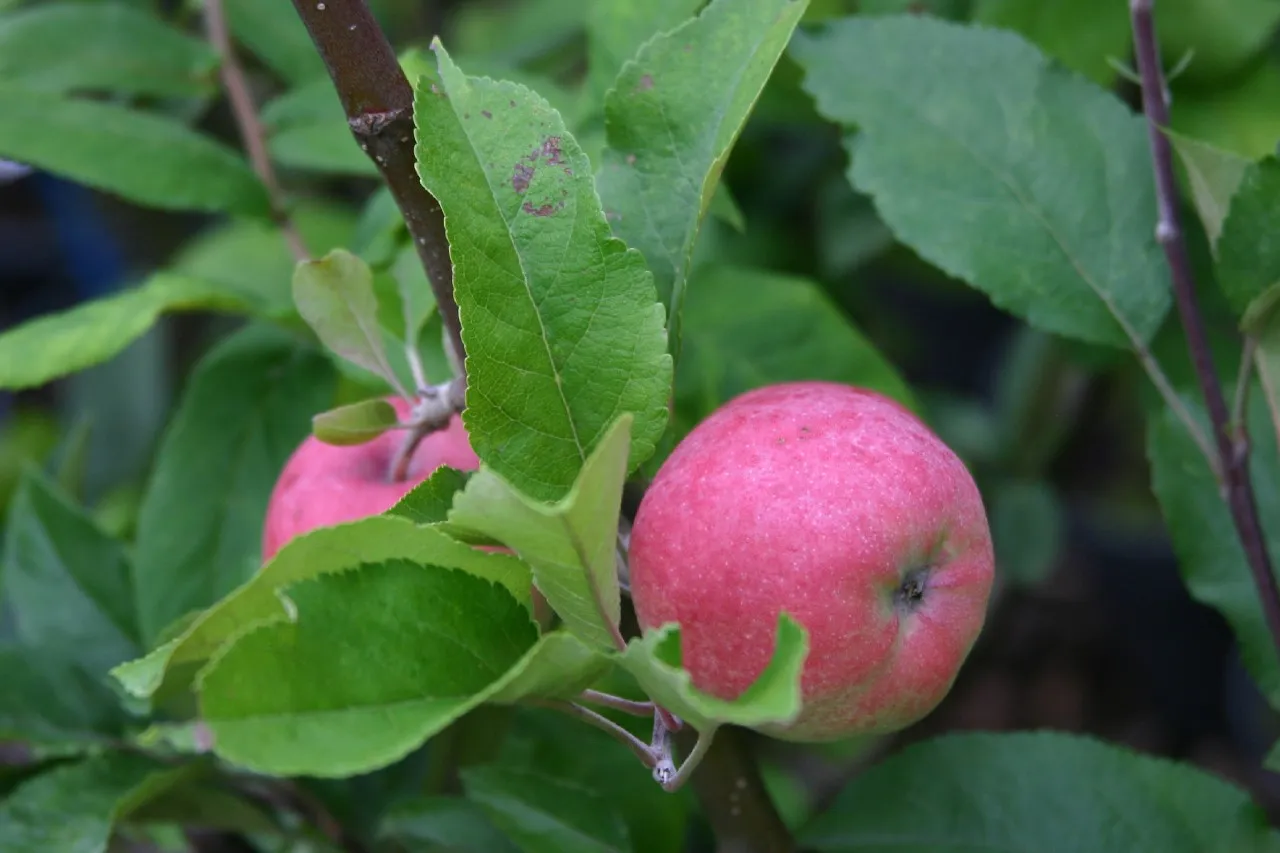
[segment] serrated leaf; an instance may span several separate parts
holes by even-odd
[[[387,514],[406,518],[419,525],[434,524],[446,521],[455,494],[464,487],[473,472],[466,472],[446,466],[440,466],[424,481],[418,484],[389,510]]]
[[[112,104],[57,96],[0,85],[0,158],[16,160],[147,206],[164,209],[238,213],[264,217],[270,212],[266,192],[247,162],[232,149],[167,118]]]
[[[802,709],[800,677],[808,649],[807,632],[786,613],[779,616],[774,653],[769,664],[747,690],[734,700],[726,700],[711,696],[694,687],[689,673],[681,667],[680,628],[673,623],[646,633],[642,638],[630,641],[620,662],[636,679],[653,700],[691,724],[701,732],[722,725],[737,725],[766,731],[775,726],[783,727],[796,718]]]
[[[312,434],[322,441],[334,445],[358,445],[378,437],[399,424],[399,416],[396,410],[387,400],[379,398],[346,405],[312,416]]]
[[[1196,208],[1211,244],[1215,247],[1234,196],[1250,164],[1247,160],[1233,153],[1171,131],[1165,131],[1186,170]]]
[[[683,293],[699,228],[710,204],[731,149],[806,8],[809,0],[714,0],[693,20],[648,42],[619,75],[605,105],[608,144],[598,178],[600,193],[615,232],[630,245],[641,250],[654,274],[659,295],[668,307],[672,351],[679,353]]]
[[[1231,202],[1217,246],[1218,266],[1217,277],[1234,310],[1244,313],[1254,301],[1270,288],[1280,283],[1280,159],[1270,157],[1247,167]]]
[[[403,396],[410,396],[402,388],[388,360],[381,327],[378,322],[378,303],[374,292],[372,271],[364,261],[344,249],[334,249],[320,260],[303,262],[297,266],[293,282],[293,295],[298,311],[328,348],[350,362],[384,379]]]
[[[585,91],[593,103],[603,105],[607,91],[612,88],[625,63],[632,59],[646,41],[659,34],[675,28],[696,14],[706,0],[597,0],[588,10],[586,20],[588,74],[585,85]]]
[[[958,734],[915,744],[861,774],[840,792],[833,804],[799,832],[799,843],[816,853],[861,853],[891,849],[905,853],[939,850],[1033,850],[1048,853],[1197,853],[1209,850],[1266,852],[1280,849],[1264,815],[1245,792],[1201,770],[1076,735],[1038,732],[1002,734]]]
[[[175,311],[196,310],[244,311],[249,307],[244,302],[213,284],[190,277],[163,272],[156,274],[137,287],[37,318],[0,334],[0,388],[11,389],[31,388],[106,361],[119,353],[149,330],[163,313]]]
[[[972,20],[986,25],[1007,29],[1021,34],[1063,64],[1102,85],[1109,85],[1115,80],[1116,70],[1112,62],[1127,60],[1132,48],[1131,27],[1127,5],[1104,0],[978,0]]]
[[[633,468],[650,455],[666,424],[671,372],[661,310],[642,257],[611,237],[591,177],[588,161],[558,115],[542,98],[520,85],[466,77],[437,42],[438,79],[422,77],[415,102],[418,172],[445,212],[467,357],[468,387],[465,420],[476,454],[494,471],[533,499],[556,500],[563,496],[611,423],[624,411],[634,414],[631,461]]]
[[[206,354],[189,379],[177,411],[162,439],[139,515],[135,558],[139,624],[143,638],[151,643],[168,623],[191,610],[206,607],[250,577],[259,566],[262,524],[270,493],[276,478],[291,453],[310,431],[310,414],[329,405],[335,390],[333,373],[325,357],[283,332],[255,325],[226,339]]]
[[[345,570],[356,564],[400,560],[460,569],[485,580],[499,583],[522,603],[528,602],[531,579],[528,568],[511,555],[482,552],[454,540],[437,529],[418,526],[408,519],[390,516],[375,516],[346,524],[316,529],[293,539],[245,583],[195,619],[179,638],[152,651],[145,657],[116,668],[112,673],[134,696],[152,696],[164,683],[180,688],[184,677],[167,671],[208,659],[238,632],[255,623],[279,619],[286,613],[276,591],[284,586]]]
[[[218,58],[207,42],[169,26],[147,12],[119,3],[53,2],[29,7],[0,16],[0,80],[26,89],[57,93],[76,91],[98,91],[124,95],[174,97],[211,95],[216,91]]]
[[[438,849],[436,844],[456,853],[519,853],[518,849],[509,842],[495,827],[479,805],[460,797],[420,797],[392,805],[380,823],[380,836],[404,847],[407,853],[429,853]]]
[[[1128,347],[1152,337],[1170,307],[1167,266],[1155,239],[1156,206],[1152,181],[1134,176],[1152,174],[1145,123],[1112,95],[1050,63],[1039,51],[1012,33],[912,16],[840,20],[818,33],[798,35],[793,53],[806,72],[804,85],[826,117],[860,128],[851,145],[851,182],[874,199],[880,215],[900,239],[932,264],[984,291],[994,303],[1046,331],[1092,343]],[[983,56],[980,68],[971,60]]]
[[[111,753],[76,763],[57,767],[21,784],[8,798],[0,802],[0,849],[10,853],[105,853],[116,821],[179,779],[180,774],[140,754]]]
[[[121,736],[128,720],[115,695],[101,679],[101,672],[92,673],[66,654],[45,648],[12,645],[0,647],[0,683],[5,686],[0,692],[0,740],[15,740],[34,745],[62,748],[69,746],[101,746]]]
[[[613,665],[611,660],[585,644],[572,634],[564,631],[557,631],[540,637],[537,643],[503,678],[498,689],[489,696],[488,701],[499,704],[514,704],[529,698],[572,698],[591,686]]]
[[[326,74],[322,59],[297,12],[292,5],[284,3],[264,3],[259,0],[223,0],[228,24],[236,40],[246,46],[281,77],[294,84],[304,83]]]
[[[1221,612],[1232,628],[1248,670],[1273,705],[1280,705],[1280,661],[1261,609],[1256,588],[1228,508],[1208,464],[1180,420],[1167,407],[1151,418],[1147,432],[1147,452],[1151,465],[1153,490],[1160,504],[1178,559],[1179,569],[1193,598]],[[1274,562],[1280,555],[1280,483],[1272,473],[1280,469],[1275,430],[1268,420],[1267,406],[1253,404],[1248,411],[1248,431],[1251,441],[1250,470],[1268,547]],[[1183,401],[1207,434],[1211,434],[1199,394],[1183,394]]]
[[[597,648],[614,649],[620,614],[620,592],[616,571],[616,535],[629,446],[630,415],[623,415],[613,424],[586,462],[568,495],[555,505],[534,503],[486,466],[471,476],[465,488],[454,497],[448,526],[482,534],[508,546],[532,567],[535,583],[570,631]]]
[[[11,502],[5,529],[2,569],[3,597],[12,610],[17,638],[27,646],[56,652],[81,665],[91,677],[102,677],[110,667],[137,654],[142,647],[135,598],[133,571],[123,544],[111,539],[34,468],[27,469]]]
[[[462,775],[468,798],[482,807],[493,822],[526,853],[626,853],[633,850],[628,828],[614,804],[599,792],[564,779],[527,770],[491,765],[465,769]]]
[[[537,630],[525,608],[502,587],[461,571],[399,561],[363,565],[359,570],[334,573],[293,585],[283,592],[297,616],[249,630],[212,661],[199,680],[201,718],[210,726],[218,755],[256,771],[281,775],[344,776],[371,770],[397,760],[482,701],[491,688],[537,640]]]
[[[701,267],[693,277],[686,312],[686,327],[691,331],[677,375],[676,396],[683,422],[696,423],[733,396],[758,387],[786,381],[825,380],[872,388],[914,408],[917,402],[895,369],[817,285],[809,280],[750,268],[710,265]]]

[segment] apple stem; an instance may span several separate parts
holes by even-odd
[[[536,701],[529,704],[551,708],[576,718],[608,734],[629,748],[647,768],[654,768],[661,757],[655,749],[618,724],[598,713],[577,703],[558,701]]]
[[[674,774],[664,779],[658,779],[665,791],[672,793],[679,790],[688,780],[705,758],[712,746],[719,729],[714,726],[698,732],[694,747]]]
[[[408,422],[402,425],[409,430],[391,462],[387,476],[391,482],[402,482],[406,480],[414,453],[421,441],[429,434],[447,428],[453,416],[462,409],[465,401],[465,379],[460,377],[439,385],[430,385],[420,388]]]
[[[606,707],[635,716],[646,717],[655,713],[655,704],[650,701],[637,701],[589,689],[583,691],[578,697],[581,701]]]

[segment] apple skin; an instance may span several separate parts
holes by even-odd
[[[779,611],[785,611],[808,630],[810,647],[801,678],[804,709],[792,724],[760,727],[766,734],[786,740],[815,742],[900,730],[931,712],[948,692],[983,626],[994,575],[994,553],[982,497],[964,463],[908,409],[875,392],[827,382],[794,382],[753,390],[727,402],[686,436],[660,468],[638,510],[630,542],[630,587],[641,628],[648,631],[672,621],[681,625],[682,660],[696,687],[723,700],[737,698],[761,673],[773,655]]]
[[[397,482],[388,478],[391,461],[404,440],[404,430],[392,430],[362,445],[333,446],[309,435],[289,458],[272,492],[264,522],[262,557],[264,563],[291,539],[316,528],[355,520],[383,513],[443,464],[461,470],[475,470],[480,466],[460,416],[454,415],[447,428],[427,435],[416,448],[405,480]],[[410,414],[410,403],[398,397],[387,398],[403,420]]]

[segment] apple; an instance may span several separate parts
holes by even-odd
[[[443,464],[461,470],[476,470],[480,462],[471,447],[461,417],[454,415],[447,428],[427,435],[416,447],[405,480],[395,481],[389,477],[391,462],[404,440],[404,430],[392,430],[364,444],[336,447],[309,435],[290,457],[273,489],[264,523],[262,558],[264,563],[290,540],[315,528],[351,521],[385,512]],[[402,420],[410,414],[410,404],[399,397],[388,398]]]
[[[696,688],[722,699],[735,699],[760,675],[772,656],[780,610],[806,628],[810,646],[801,677],[804,710],[790,725],[761,727],[767,735],[794,741],[823,741],[899,730],[928,714],[946,695],[983,626],[993,580],[994,554],[982,496],[963,462],[909,410],[879,393],[835,383],[811,381],[781,384],[750,391],[726,403],[693,429],[662,465],[638,508],[630,543],[630,585],[639,623],[646,632],[673,621],[681,626],[682,661]]]

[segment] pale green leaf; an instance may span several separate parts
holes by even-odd
[[[625,63],[632,59],[644,43],[659,34],[675,28],[696,14],[706,0],[595,0],[586,16],[588,72],[584,90],[594,104],[603,105],[606,94],[613,86]]]
[[[399,416],[396,410],[387,400],[378,398],[346,405],[312,416],[312,433],[321,441],[334,445],[357,445],[370,441],[399,425]]]
[[[454,497],[448,526],[482,534],[508,546],[531,566],[536,585],[570,630],[596,647],[614,649],[620,614],[620,593],[616,571],[616,540],[623,485],[626,477],[631,417],[625,414],[615,422],[589,458],[569,493],[556,505],[532,502],[487,466],[472,476],[463,490]]]
[[[1233,153],[1170,131],[1166,132],[1185,169],[1197,211],[1210,242],[1215,248],[1234,196],[1250,164],[1247,160]]]
[[[710,204],[731,149],[806,8],[808,0],[713,0],[697,18],[648,42],[623,69],[606,101],[607,144],[598,179],[601,197],[616,234],[643,253],[654,275],[659,295],[668,304],[672,351],[679,352],[683,293],[699,228]]]
[[[827,809],[799,833],[800,844],[816,853],[934,853],[938,851],[1035,851],[1039,853],[1203,853],[1210,850],[1272,853],[1280,848],[1262,810],[1240,789],[1197,768],[1134,752],[1090,738],[1056,732],[959,734],[915,744],[859,774]]]
[[[169,26],[147,12],[118,3],[53,2],[34,5],[0,16],[0,81],[27,89],[51,92],[98,91],[124,95],[171,97],[212,95],[216,91],[218,58],[206,41]]]
[[[1065,65],[1102,85],[1110,85],[1116,78],[1115,62],[1127,60],[1133,47],[1128,5],[1110,0],[978,0],[973,17],[976,22],[1017,32]],[[1164,17],[1165,9],[1162,5],[1160,17]]]
[[[414,113],[419,130],[418,171],[444,209],[467,356],[468,386],[465,420],[477,454],[488,466],[530,497],[551,501],[562,497],[610,424],[624,411],[634,414],[631,461],[634,468],[650,455],[666,424],[671,375],[661,311],[641,256],[610,236],[585,157],[558,114],[538,95],[516,84],[466,77],[437,43],[439,79],[421,78]]]
[[[264,216],[270,211],[266,192],[247,162],[234,150],[175,121],[152,114],[112,104],[57,96],[0,85],[0,157],[22,162],[143,205],[165,209],[239,213]]]
[[[1231,201],[1217,247],[1218,263],[1217,278],[1233,307],[1242,314],[1270,288],[1280,283],[1280,160],[1271,157],[1248,166]]]
[[[188,381],[178,409],[161,442],[138,518],[135,573],[141,634],[150,643],[168,623],[191,610],[206,607],[250,577],[259,566],[263,518],[274,482],[289,456],[310,431],[310,415],[329,406],[335,390],[334,375],[326,359],[314,349],[302,347],[292,335],[266,327],[250,327],[225,340],[205,355]]]
[[[1280,4],[1274,0],[1231,0],[1229,7],[1221,6],[1221,0],[1161,0],[1155,14],[1157,34],[1166,67],[1172,67],[1190,53],[1191,59],[1181,76],[1194,85],[1216,84],[1238,72],[1264,51],[1273,40],[1280,17]]]
[[[262,625],[242,635],[212,661],[199,680],[201,718],[211,727],[216,753],[238,765],[277,775],[347,776],[391,764],[482,701],[495,684],[535,642],[538,632],[526,609],[501,586],[466,573],[399,560],[332,574],[295,584],[283,592],[291,618]]]
[[[395,257],[390,270],[396,282],[401,302],[404,325],[404,340],[415,348],[419,342],[424,328],[437,306],[435,295],[421,259],[414,245],[410,244],[401,248]]]
[[[806,71],[805,86],[825,116],[860,129],[852,144],[851,181],[874,198],[879,213],[900,239],[928,261],[985,292],[994,303],[1046,331],[1092,343],[1126,347],[1151,339],[1170,307],[1167,266],[1155,238],[1156,210],[1145,123],[1112,95],[1050,63],[1040,52],[1013,33],[959,25],[925,17],[848,18],[797,38],[793,54]]]
[[[492,765],[465,769],[462,775],[468,798],[483,808],[493,822],[526,853],[628,853],[634,849],[629,836],[628,828],[616,806],[600,792],[568,780],[528,770]]]
[[[565,631],[556,631],[540,637],[536,645],[503,677],[497,690],[489,695],[488,701],[500,704],[513,704],[531,698],[571,699],[596,682],[613,664],[610,658],[589,647],[572,634]]]
[[[1275,154],[1277,142],[1280,137],[1280,110],[1274,110],[1273,105],[1280,101],[1280,61],[1269,60],[1257,63],[1250,69],[1212,86],[1203,88],[1184,87],[1179,90],[1171,106],[1170,128],[1180,133],[1206,142],[1251,160]]]
[[[736,699],[724,700],[698,690],[693,684],[690,674],[680,666],[680,630],[674,623],[646,633],[644,637],[630,642],[620,662],[636,679],[652,699],[701,731],[727,724],[756,728],[767,732],[773,727],[784,727],[798,716],[802,708],[800,678],[808,647],[807,631],[783,612],[779,617],[775,648],[771,661],[753,684]]]

